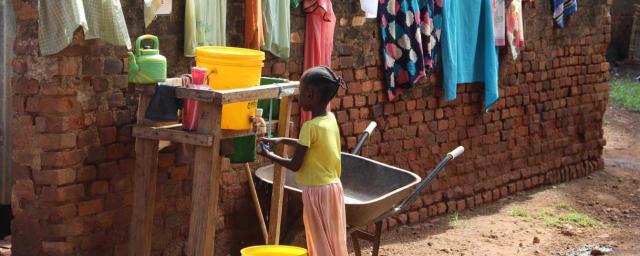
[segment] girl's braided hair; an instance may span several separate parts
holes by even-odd
[[[301,78],[301,82],[303,85],[307,85],[311,88],[317,88],[321,95],[324,102],[328,102],[335,97],[339,88],[341,87],[346,89],[346,84],[343,79],[339,76],[330,68],[326,66],[316,66],[305,71]]]

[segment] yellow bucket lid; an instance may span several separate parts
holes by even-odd
[[[259,246],[254,246],[245,248],[241,250],[241,255],[244,256],[303,256],[307,255],[307,250],[303,248],[291,246],[277,245],[263,245]]]
[[[200,46],[202,47],[197,47],[195,53],[196,57],[200,57],[218,59],[222,59],[232,61],[257,61],[262,62],[265,58],[265,53],[261,51],[257,50],[242,48],[235,47],[213,46]]]

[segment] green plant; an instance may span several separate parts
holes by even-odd
[[[570,210],[572,209],[566,202],[563,202],[559,203],[556,207],[557,209],[564,210]]]
[[[449,217],[449,225],[455,227],[459,226],[461,223],[462,222],[458,213],[459,212],[453,212]]]
[[[640,83],[636,82],[626,81],[620,80],[616,80],[611,82],[610,93],[610,97],[612,104],[631,110],[636,111],[640,111]]]
[[[529,216],[529,212],[525,209],[519,207],[515,207],[510,210],[510,215],[515,217],[528,218]]]
[[[560,216],[560,220],[565,223],[571,223],[576,224],[582,227],[589,227],[596,226],[598,223],[590,217],[588,215],[580,213],[574,211]]]

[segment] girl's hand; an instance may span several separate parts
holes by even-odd
[[[282,138],[271,138],[261,137],[263,138],[258,138],[258,142],[260,143],[264,143],[269,144],[273,146],[274,146],[282,142]]]
[[[271,157],[269,156],[273,154],[273,153],[270,148],[266,143],[260,140],[259,142],[258,140],[258,146],[260,149],[257,153],[262,156],[269,158]]]

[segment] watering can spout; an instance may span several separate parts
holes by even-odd
[[[139,69],[138,64],[136,61],[136,57],[133,52],[128,52],[128,66],[129,72],[137,72]]]

